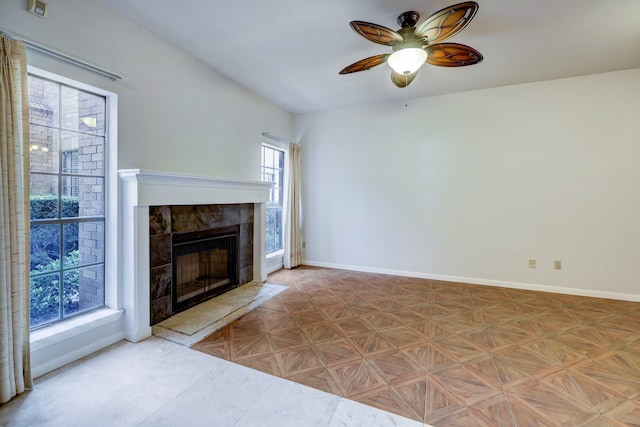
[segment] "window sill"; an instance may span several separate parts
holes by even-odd
[[[266,258],[266,263],[267,275],[283,267],[283,255],[284,251],[280,250],[267,255]]]
[[[283,257],[284,254],[284,250],[282,248],[281,250],[275,251],[266,255],[266,258],[267,260],[278,257]]]
[[[68,339],[116,321],[120,319],[124,311],[120,310],[105,308],[56,323],[31,332],[30,339],[31,351],[36,351],[61,342]]]

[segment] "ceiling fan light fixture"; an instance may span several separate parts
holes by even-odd
[[[399,50],[391,54],[388,59],[387,62],[394,71],[400,74],[407,75],[416,72],[425,62],[428,56],[426,51],[420,48],[414,48],[410,47]]]
[[[397,21],[401,28],[396,31],[374,23],[362,21],[351,21],[350,26],[358,34],[371,42],[390,47],[393,53],[380,54],[360,60],[346,67],[339,72],[341,75],[364,71],[387,62],[392,69],[391,80],[394,85],[400,88],[405,88],[413,81],[422,65],[427,61],[431,65],[443,67],[458,67],[476,64],[483,60],[482,54],[469,46],[457,43],[444,42],[465,28],[473,18],[478,10],[478,4],[474,1],[466,1],[444,8],[432,14],[418,26],[420,14],[414,10],[400,14]]]

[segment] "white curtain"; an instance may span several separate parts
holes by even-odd
[[[301,185],[300,162],[300,146],[297,144],[289,144],[289,167],[287,197],[288,203],[285,224],[285,228],[284,257],[283,261],[285,269],[289,269],[301,265],[301,238],[300,234],[301,214],[301,206],[300,189]]]
[[[13,397],[32,387],[29,339],[29,166],[30,158],[26,50],[24,43],[0,36],[0,240],[0,404],[7,402]]]

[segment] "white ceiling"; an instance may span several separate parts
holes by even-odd
[[[640,0],[478,0],[479,11],[467,28],[449,40],[474,47],[484,55],[484,61],[476,65],[457,68],[442,68],[426,64],[406,92],[390,83],[390,67],[384,64],[364,72],[342,75],[337,74],[344,67],[360,59],[377,54],[390,52],[390,48],[372,43],[354,32],[349,26],[351,20],[363,20],[398,30],[397,16],[404,11],[415,10],[421,14],[421,21],[434,12],[461,0],[318,0],[314,1],[286,0],[251,1],[193,0],[186,2],[171,0],[101,0],[105,4],[204,61],[220,72],[292,113],[304,113],[360,105],[404,100],[405,96],[413,98],[635,68],[640,68]]]

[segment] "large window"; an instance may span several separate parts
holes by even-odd
[[[66,84],[31,74],[29,80],[31,150],[30,190],[30,257],[30,297],[31,327],[35,328],[104,306],[105,302],[105,219],[106,115],[106,97]]]
[[[262,181],[271,182],[274,184],[270,192],[270,199],[266,207],[266,251],[267,255],[272,254],[283,250],[283,194],[284,178],[285,160],[284,151],[268,145],[262,144]]]

